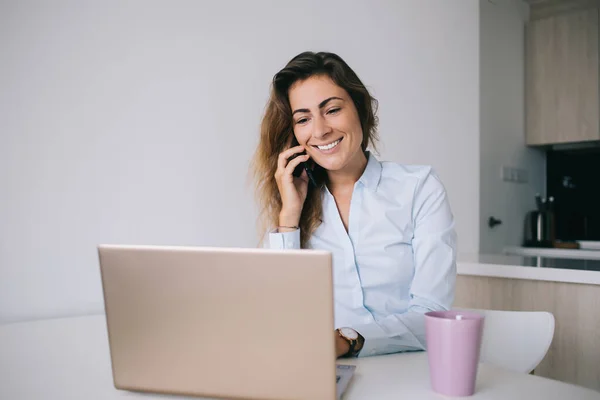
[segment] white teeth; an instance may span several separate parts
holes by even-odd
[[[342,139],[338,139],[338,140],[328,145],[322,146],[316,146],[321,150],[328,150],[334,148],[341,140]]]

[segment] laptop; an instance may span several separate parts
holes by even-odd
[[[191,247],[101,245],[98,247],[114,385],[123,390],[229,399],[332,400],[340,398],[354,372],[354,366],[336,365],[333,310],[332,257],[329,252],[314,250],[282,250]]]

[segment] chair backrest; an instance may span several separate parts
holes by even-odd
[[[480,358],[481,362],[499,366],[517,372],[530,373],[542,360],[548,351],[554,335],[555,323],[554,316],[549,312],[503,311],[475,309],[455,308],[459,310],[467,310],[480,313],[485,315],[484,330]]]

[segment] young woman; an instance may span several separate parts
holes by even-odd
[[[456,271],[456,237],[453,218],[444,187],[431,167],[378,161],[367,149],[368,145],[374,147],[377,140],[376,102],[351,68],[336,54],[305,52],[295,57],[274,77],[271,94],[262,123],[260,139],[254,162],[258,194],[264,223],[272,228],[268,237],[268,246],[277,249],[311,248],[328,250],[333,254],[336,350],[338,356],[363,356],[425,349],[424,312],[449,309],[453,301]]]

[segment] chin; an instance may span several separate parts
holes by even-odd
[[[327,159],[323,160],[319,160],[321,161],[316,163],[328,171],[334,171],[341,170],[345,165],[345,163],[341,160],[330,160]]]

